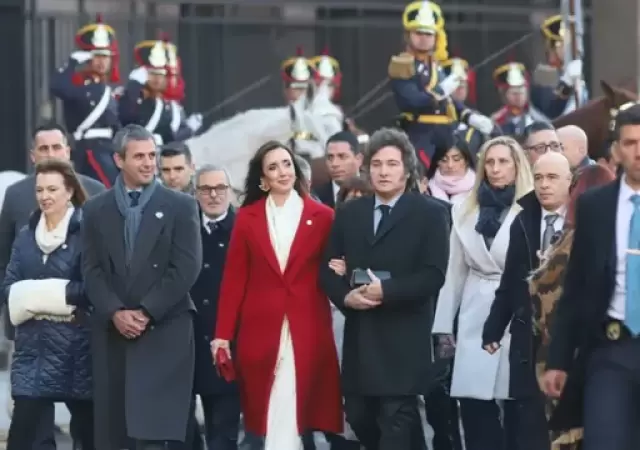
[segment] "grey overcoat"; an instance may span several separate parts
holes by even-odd
[[[87,294],[95,309],[93,332],[95,439],[97,450],[109,450],[127,447],[127,439],[185,441],[194,379],[194,351],[193,314],[195,309],[188,292],[197,278],[202,262],[202,251],[197,208],[194,198],[158,185],[145,208],[129,270],[125,262],[124,219],[117,207],[113,188],[86,203],[83,227],[83,270]],[[119,334],[112,322],[113,315],[117,310],[143,308],[152,318],[145,333],[135,340],[127,340]]]

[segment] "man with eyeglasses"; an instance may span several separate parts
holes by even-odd
[[[534,122],[526,127],[522,136],[523,147],[532,166],[537,161],[540,156],[550,151],[557,152],[563,152],[563,146],[554,127],[550,123],[544,122]]]
[[[197,170],[194,178],[196,198],[201,212],[201,232],[203,249],[203,264],[199,276],[190,293],[197,310],[194,327],[196,354],[194,394],[200,396],[203,408],[206,448],[225,450],[237,449],[240,415],[240,405],[239,394],[235,383],[229,383],[219,376],[214,367],[210,346],[215,330],[219,291],[228,246],[236,214],[230,204],[231,195],[229,175],[224,168],[206,164]]]

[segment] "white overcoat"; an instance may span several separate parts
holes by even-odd
[[[451,396],[458,398],[469,398],[485,400],[509,398],[509,349],[511,336],[507,330],[501,342],[501,348],[491,356],[482,347],[482,334],[484,323],[488,316],[504,267],[509,240],[511,223],[522,208],[515,203],[509,210],[489,250],[483,237],[475,230],[478,217],[478,209],[465,212],[465,202],[453,205],[452,212],[453,223],[450,241],[450,258],[444,285],[439,295],[433,329],[433,334],[453,334],[454,318],[459,311],[454,367],[452,375]]]

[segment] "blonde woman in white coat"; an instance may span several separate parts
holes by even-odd
[[[479,154],[475,184],[467,198],[460,203],[453,205],[452,214],[453,223],[450,241],[450,259],[444,285],[440,292],[432,333],[447,342],[454,333],[454,321],[458,315],[458,324],[455,342],[455,357],[452,377],[451,396],[459,399],[466,450],[495,450],[504,448],[504,438],[497,401],[507,399],[509,386],[509,354],[510,334],[506,334],[502,341],[500,350],[491,356],[482,349],[482,331],[504,268],[511,224],[520,210],[517,200],[533,188],[531,171],[524,152],[514,139],[500,136],[485,143]]]

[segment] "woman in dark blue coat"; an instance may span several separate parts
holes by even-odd
[[[36,196],[39,208],[16,237],[3,285],[11,320],[16,327],[14,360],[11,369],[11,385],[14,408],[7,444],[7,450],[23,450],[32,448],[37,426],[48,402],[65,402],[69,409],[83,450],[93,450],[93,417],[90,331],[88,325],[88,304],[85,298],[80,269],[80,224],[82,217],[81,207],[87,197],[70,163],[60,160],[46,160],[36,166]]]

